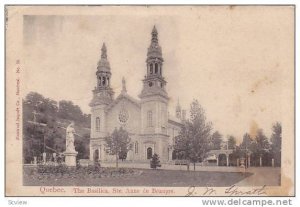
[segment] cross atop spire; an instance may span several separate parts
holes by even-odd
[[[124,76],[122,79],[122,91],[120,92],[125,93],[127,92],[126,87],[126,82]]]
[[[105,43],[103,43],[101,50],[101,58],[107,59],[107,51]]]

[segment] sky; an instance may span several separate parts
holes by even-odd
[[[100,9],[83,9],[81,13],[69,15],[38,15],[24,16],[23,27],[24,63],[24,79],[23,92],[24,96],[31,91],[40,92],[43,96],[57,100],[70,100],[81,107],[84,113],[91,113],[88,105],[92,98],[92,91],[96,84],[96,74],[97,63],[100,58],[102,42],[105,42],[112,73],[111,84],[117,98],[121,90],[122,77],[126,78],[127,93],[137,99],[142,87],[142,80],[146,72],[146,56],[150,41],[152,28],[155,24],[158,31],[159,44],[162,48],[164,61],[163,74],[167,82],[167,91],[170,97],[169,106],[169,113],[175,115],[175,107],[179,98],[181,107],[189,111],[189,106],[193,99],[197,99],[206,112],[207,119],[212,122],[214,130],[218,130],[223,136],[233,135],[240,141],[245,131],[253,135],[258,128],[262,128],[267,136],[271,135],[271,125],[277,121],[282,122],[285,112],[283,100],[291,98],[290,93],[293,69],[293,21],[294,17],[290,7],[204,7],[148,7]]]

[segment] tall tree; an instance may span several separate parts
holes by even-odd
[[[106,143],[106,147],[109,149],[109,153],[112,155],[115,155],[116,159],[116,168],[118,168],[118,162],[120,155],[124,154],[125,152],[127,153],[132,147],[130,138],[128,132],[121,127],[122,128],[117,129],[116,127],[115,129],[111,135],[105,138]]]
[[[211,149],[216,150],[217,150],[221,149],[222,137],[222,135],[217,131],[216,131],[212,134],[211,139],[211,144],[210,142],[211,146]]]
[[[281,156],[282,138],[282,128],[281,123],[277,122],[274,125],[273,123],[272,129],[273,131],[271,137],[271,149],[275,163],[276,166],[281,166]]]
[[[227,142],[228,148],[229,149],[235,149],[236,147],[236,138],[234,136],[230,135],[228,138]]]
[[[191,103],[190,114],[190,119],[186,121],[179,134],[176,139],[174,149],[180,153],[184,154],[185,159],[187,159],[194,164],[194,171],[195,169],[195,163],[203,160],[206,154],[209,149],[209,139],[212,128],[210,122],[207,122],[205,112],[197,100],[195,100]]]
[[[255,138],[251,145],[252,156],[253,158],[252,160],[257,166],[259,162],[260,164],[260,160],[261,158],[264,163],[263,165],[269,165],[269,154],[270,146],[268,138],[264,134],[262,129],[259,129],[256,134]],[[262,159],[265,158],[267,159]]]
[[[262,154],[270,149],[270,145],[268,139],[264,134],[262,129],[259,129],[255,138],[255,139],[257,146],[257,150],[256,148],[257,152],[258,152]]]
[[[251,149],[251,145],[253,141],[248,133],[246,133],[243,135],[243,139],[241,144],[240,145],[240,149],[243,150],[249,150]]]

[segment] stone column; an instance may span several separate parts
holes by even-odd
[[[219,166],[219,156],[216,156],[217,160],[217,166]]]
[[[239,167],[239,158],[237,158],[237,167]]]
[[[274,159],[273,157],[272,159],[272,167],[274,167],[275,166]]]
[[[259,160],[260,162],[260,167],[262,167],[262,158],[261,156]]]
[[[226,165],[229,166],[229,155],[226,154]]]

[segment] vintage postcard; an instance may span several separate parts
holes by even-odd
[[[29,6],[5,5],[6,115],[5,196],[235,196],[294,196],[295,184],[295,110],[294,106],[295,40],[294,5],[219,6],[169,6],[109,6],[33,5]]]

